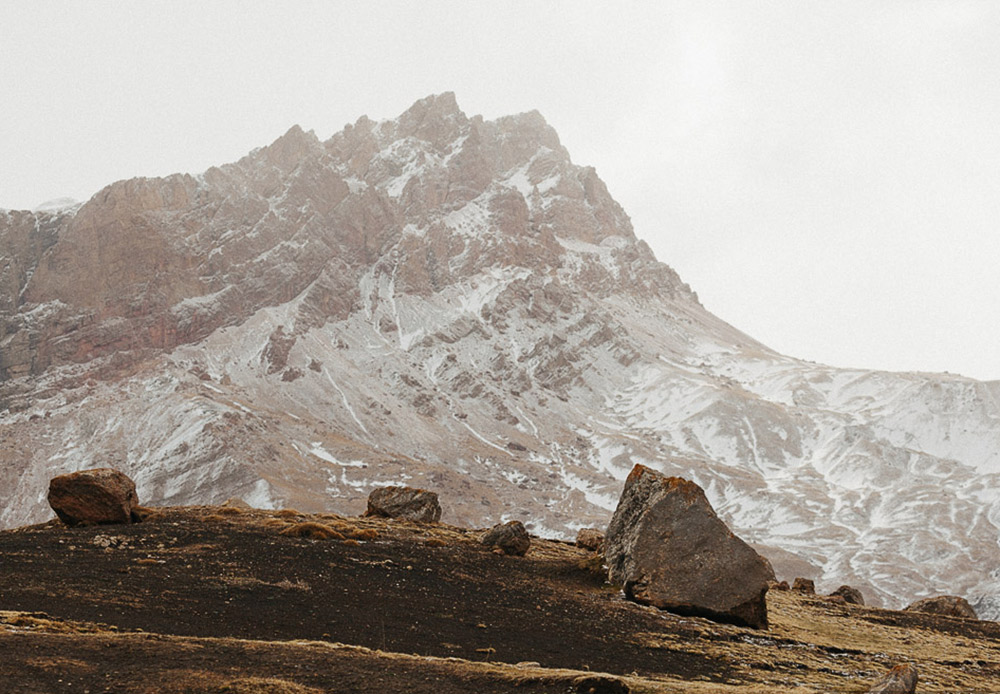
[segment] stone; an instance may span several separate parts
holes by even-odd
[[[628,694],[631,690],[624,682],[615,677],[604,675],[584,675],[573,680],[573,691],[577,694]]]
[[[814,580],[800,577],[796,577],[793,582],[791,590],[807,594],[815,594],[815,589]]]
[[[376,516],[424,522],[438,522],[442,512],[436,493],[421,489],[402,486],[388,486],[375,489],[369,494],[365,516]]]
[[[767,627],[766,593],[775,576],[769,563],[737,536],[720,520],[697,484],[678,477],[668,477],[642,465],[636,465],[628,477],[605,538],[605,557],[610,582],[621,584],[628,599],[681,614],[701,616],[720,621],[760,628]]]
[[[59,518],[68,525],[89,524],[122,524],[140,520],[138,513],[138,499],[134,482],[122,472],[111,468],[96,468],[54,477],[50,480],[48,502]]]
[[[863,594],[857,589],[847,585],[843,585],[831,593],[831,596],[840,596],[848,603],[863,606],[865,605]]]
[[[978,619],[977,614],[965,598],[945,595],[926,598],[917,601],[906,607],[905,611],[917,612],[969,619]]]
[[[593,551],[599,551],[604,541],[604,534],[593,528],[582,528],[577,532],[576,545],[581,548]]]
[[[481,544],[491,547],[495,547],[507,555],[523,556],[530,547],[530,538],[521,521],[513,520],[508,522],[495,525],[482,536]]]
[[[894,667],[880,679],[868,690],[867,694],[911,694],[915,692],[918,676],[917,669],[913,664],[905,663]]]

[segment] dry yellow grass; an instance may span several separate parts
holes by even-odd
[[[322,540],[329,539],[344,539],[344,535],[329,526],[314,522],[303,522],[290,526],[279,532],[279,534],[285,536],[305,538]]]

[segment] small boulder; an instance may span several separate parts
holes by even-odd
[[[918,678],[917,669],[913,664],[905,663],[894,667],[880,679],[868,690],[867,694],[914,694]]]
[[[800,577],[796,577],[793,582],[791,590],[807,594],[815,595],[815,589],[814,580]]]
[[[437,494],[426,490],[402,486],[388,486],[375,489],[369,494],[365,516],[376,516],[426,522],[438,522],[442,513]]]
[[[604,541],[604,534],[593,528],[583,528],[578,531],[576,539],[576,544],[578,547],[592,551],[599,551]]]
[[[140,520],[138,512],[138,499],[134,482],[122,472],[109,468],[97,468],[58,476],[51,479],[48,494],[48,502],[59,518],[68,525],[89,524],[122,524]]]
[[[622,681],[615,677],[604,675],[585,675],[573,679],[574,692],[577,694],[629,694],[630,688]]]
[[[622,584],[626,596],[634,601],[687,615],[703,616],[720,621],[760,628],[767,627],[766,591],[775,577],[769,563],[729,530],[716,514],[699,486],[682,478],[665,476],[642,465],[636,465],[628,477],[617,507],[608,528],[605,543],[605,557],[610,582]]]
[[[481,543],[487,546],[499,548],[504,554],[522,556],[526,553],[530,546],[530,538],[521,521],[513,520],[508,522],[495,525],[482,536]]]
[[[840,596],[848,603],[863,606],[865,605],[863,594],[857,589],[847,585],[843,585],[831,593],[831,596]]]
[[[945,595],[927,598],[917,601],[906,607],[905,611],[919,612],[968,619],[978,619],[978,616],[967,600],[961,597]]]

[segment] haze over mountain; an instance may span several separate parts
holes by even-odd
[[[82,204],[0,214],[0,524],[11,526],[46,519],[45,490],[52,475],[97,465],[117,466],[136,480],[143,503],[206,504],[239,495],[256,506],[357,513],[372,486],[402,482],[439,491],[448,522],[479,526],[517,517],[538,535],[556,536],[608,522],[624,478],[636,461],[698,482],[727,524],[771,558],[780,576],[815,575],[822,590],[848,582],[891,607],[935,592],[968,595],[985,618],[1000,615],[1000,385],[947,375],[843,370],[782,356],[708,313],[674,271],[655,259],[593,169],[575,164],[537,111],[488,121],[463,114],[451,93],[421,99],[396,120],[377,123],[364,117],[324,142],[297,127],[235,163],[192,175],[116,182]]]

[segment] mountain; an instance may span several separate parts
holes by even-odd
[[[144,504],[204,504],[239,495],[257,507],[358,513],[372,486],[399,482],[438,490],[450,523],[481,526],[516,517],[540,536],[559,537],[608,520],[628,471],[636,462],[697,481],[727,524],[771,559],[780,577],[811,576],[824,591],[846,582],[861,588],[871,603],[893,606],[942,591],[970,596],[983,616],[1000,616],[1000,385],[955,376],[838,369],[782,356],[707,312],[673,270],[656,260],[593,169],[574,164],[553,130],[536,111],[489,121],[463,114],[451,93],[421,99],[397,119],[377,123],[363,117],[324,142],[295,126],[270,145],[201,175],[117,181],[80,206],[0,213],[0,520],[7,528],[48,518],[44,495],[52,475],[93,466],[117,466],[136,480]]]

